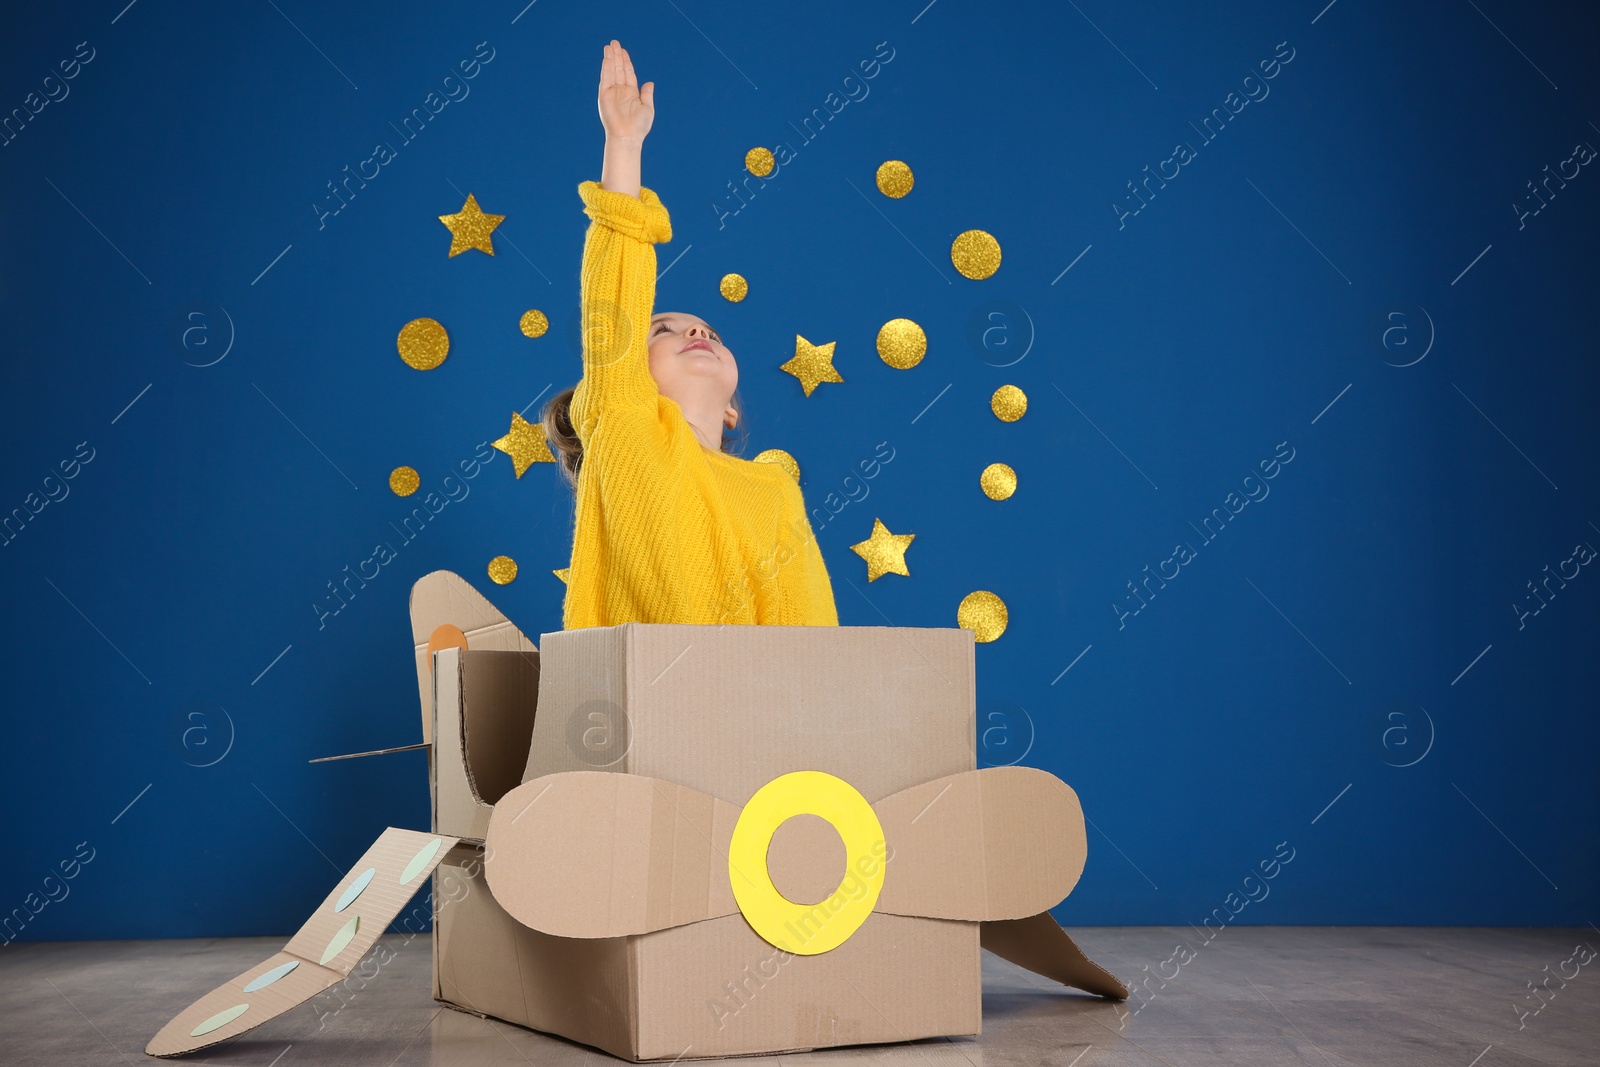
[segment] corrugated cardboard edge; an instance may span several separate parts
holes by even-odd
[[[1126,986],[1112,974],[1090,960],[1047,911],[1026,918],[984,922],[980,924],[980,942],[982,947],[1015,964],[1040,975],[1093,994],[1123,1001],[1129,996]]]

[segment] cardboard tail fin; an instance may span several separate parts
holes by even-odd
[[[444,647],[517,651],[537,657],[537,645],[524,634],[496,607],[465,578],[449,570],[438,570],[425,575],[413,584],[409,606],[418,684],[424,744],[433,742],[433,653]]]
[[[150,1041],[145,1052],[158,1058],[183,1055],[234,1037],[278,1016],[346,978],[413,896],[429,883],[429,875],[457,842],[456,838],[389,827],[363,855],[281,951],[201,997],[166,1024]]]
[[[1032,972],[1099,996],[1120,1000],[1128,999],[1128,991],[1125,985],[1112,974],[1090,960],[1047,911],[1026,918],[981,922],[980,927],[980,943],[982,947]]]

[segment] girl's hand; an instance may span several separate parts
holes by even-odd
[[[652,126],[654,114],[653,98],[654,82],[638,86],[631,58],[619,42],[614,39],[605,47],[600,76],[598,102],[600,116],[606,136],[642,142]]]

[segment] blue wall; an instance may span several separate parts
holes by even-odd
[[[14,854],[0,873],[0,911],[47,902],[20,932],[28,940],[290,932],[383,826],[428,824],[422,754],[311,766],[308,758],[419,740],[406,602],[414,579],[439,567],[467,574],[531,635],[559,628],[572,501],[548,464],[517,478],[490,442],[519,410],[575,381],[581,179],[600,177],[595,85],[602,43],[616,35],[659,88],[644,177],[674,213],[658,307],[704,314],[739,356],[755,451],[779,446],[798,456],[810,505],[854,498],[818,529],[845,625],[952,626],[965,593],[994,590],[1009,606],[1009,629],[977,650],[985,762],[1044,766],[1075,786],[1092,821],[1089,867],[1056,916],[1070,924],[1197,923],[1220,908],[1237,923],[1580,924],[1600,904],[1595,645],[1600,578],[1573,551],[1598,545],[1593,307],[1600,178],[1573,148],[1599,145],[1590,13],[1579,5],[1210,4],[1082,4],[576,5],[180,5],[115,1],[7,18],[0,109],[60,97],[7,131],[0,159],[4,323],[1,510],[46,504],[0,548],[11,761],[0,783]],[[484,452],[494,456],[410,542],[387,473],[407,463],[443,494],[447,470]],[[469,193],[505,219],[493,255],[448,257],[440,223]],[[909,575],[872,581],[851,549],[878,519],[915,537]],[[842,376],[809,398],[781,371],[797,333],[836,346]],[[398,327],[426,314],[451,329],[450,359],[424,374],[396,358]],[[914,370],[891,370],[874,353],[877,327],[901,315],[925,326],[931,350]],[[993,278],[973,282],[951,268],[950,239],[970,227],[996,234],[1005,258]],[[728,195],[747,149],[785,139],[797,154],[744,205]],[[382,541],[398,553],[336,616],[313,607]],[[381,142],[395,155],[339,212],[326,187]],[[917,185],[902,201],[875,192],[873,172],[886,158],[910,162]],[[1028,415],[1009,425],[989,414],[988,395],[1007,382],[1027,391]],[[1019,472],[1013,499],[987,500],[977,474],[998,460]],[[409,143],[393,127],[432,94],[449,101]],[[1538,612],[1528,586],[1548,567],[1575,573]],[[868,482],[844,481],[884,441],[895,457]],[[1527,182],[1578,170],[1537,213]],[[511,586],[489,584],[486,562],[504,552],[522,566]],[[716,287],[729,270],[751,279],[751,297],[730,305]],[[793,127],[844,97],[844,107],[808,142]],[[536,342],[514,328],[530,306],[553,320]],[[1217,508],[1238,510],[1209,541],[1196,529]],[[1176,576],[1135,600],[1145,567]]]

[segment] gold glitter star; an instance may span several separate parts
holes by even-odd
[[[570,567],[552,570],[552,573],[565,583],[569,583]]]
[[[844,382],[832,363],[836,341],[819,346],[814,345],[801,336],[796,334],[796,355],[781,365],[780,369],[793,375],[802,383],[805,394],[808,398],[820,382]]]
[[[891,533],[879,519],[875,518],[872,535],[868,540],[852,545],[851,549],[867,561],[869,571],[868,578],[869,582],[886,573],[893,573],[909,576],[904,556],[907,549],[916,535],[912,534],[896,535]]]
[[[555,462],[541,425],[531,424],[518,413],[513,411],[511,427],[508,434],[493,442],[493,447],[505,453],[512,458],[516,475],[519,479],[529,466],[536,462]]]
[[[482,213],[474,195],[469,193],[461,211],[454,214],[438,216],[439,220],[452,232],[452,241],[449,252],[450,258],[473,247],[493,256],[491,233],[507,216]]]

